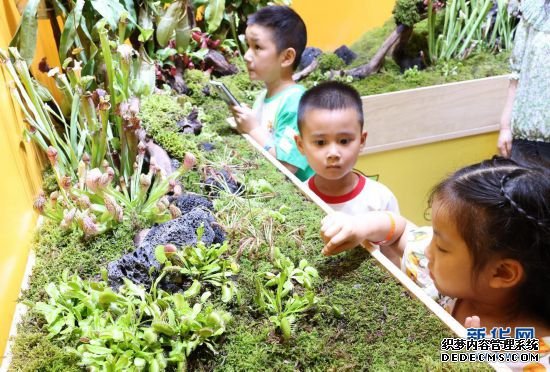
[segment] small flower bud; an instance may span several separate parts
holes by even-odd
[[[99,181],[99,187],[103,188],[107,187],[110,183],[112,179],[112,177],[107,173],[103,173],[100,178]]]
[[[169,180],[169,187],[168,191],[171,192],[173,192],[176,185],[177,184],[175,180],[174,179],[170,179],[172,180]]]
[[[60,227],[63,229],[68,229],[71,225],[74,219],[76,213],[76,209],[74,208],[73,207],[70,211],[64,210],[64,216],[62,221],[61,222]]]
[[[58,154],[57,150],[52,146],[49,146],[46,153],[47,153],[47,156],[52,166],[55,166],[57,162]]]
[[[69,176],[63,176],[60,181],[60,186],[65,190],[69,190],[71,187],[72,186],[71,181],[71,177]]]
[[[34,201],[33,206],[34,209],[40,213],[42,213],[45,205],[46,203],[45,193],[42,191],[40,191],[37,197]]]
[[[172,218],[174,219],[180,217],[182,214],[181,210],[176,206],[174,204],[170,204],[169,206],[169,210]]]
[[[145,152],[147,147],[146,146],[144,142],[140,141],[138,144],[138,154],[143,155]]]
[[[99,186],[99,181],[102,175],[101,171],[97,168],[95,168],[87,172],[86,179],[86,185],[89,190],[95,193],[97,190]]]
[[[150,187],[151,183],[151,176],[146,174],[141,174],[140,177],[140,184],[142,188],[147,189]]]
[[[84,214],[81,218],[81,224],[82,230],[83,230],[86,237],[92,236],[96,235],[99,231],[98,227],[93,220],[88,214]]]
[[[197,162],[196,158],[192,153],[188,152],[185,153],[183,164],[184,162],[184,167],[186,170],[190,170],[195,166]]]
[[[78,198],[77,202],[78,206],[82,209],[87,209],[90,207],[91,203],[89,197],[86,195],[82,195]]]
[[[91,159],[89,154],[88,153],[84,153],[82,157],[82,159],[88,166],[89,164]]]

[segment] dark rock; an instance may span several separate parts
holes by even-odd
[[[118,260],[109,263],[107,267],[110,286],[117,290],[123,283],[123,277],[127,278],[136,284],[142,284],[147,290],[151,287],[153,278],[149,275],[152,266],[157,272],[160,268],[160,263],[155,259],[154,252],[156,246],[171,243],[179,247],[189,246],[197,243],[196,229],[203,224],[204,229],[201,241],[208,245],[215,243],[222,243],[225,239],[225,231],[216,223],[210,210],[204,209],[200,205],[209,205],[203,200],[209,201],[205,198],[198,197],[199,205],[180,217],[162,224],[152,227],[136,250],[123,256]],[[188,205],[183,201],[183,209],[189,207],[191,199],[186,199]],[[169,277],[164,283],[162,287],[171,286]],[[172,285],[171,291],[177,291],[181,287]]]
[[[171,158],[171,163],[172,169],[176,170],[180,168],[181,164],[182,163],[178,160],[174,158]]]
[[[160,244],[172,243],[178,247],[193,245],[197,242],[196,229],[204,223],[204,232],[201,240],[207,245],[212,244],[215,233],[210,225],[214,220],[214,216],[208,211],[200,208],[196,208],[191,211],[177,218],[162,224],[153,227],[146,236],[140,248],[150,246],[153,248]]]
[[[334,54],[335,54],[339,57],[348,65],[354,60],[357,58],[357,54],[350,49],[345,45],[340,46],[342,47],[337,48],[334,52]]]
[[[202,130],[202,123],[198,119],[198,111],[195,107],[189,115],[178,121],[176,124],[180,131],[184,133],[199,135]]]
[[[212,67],[212,72],[217,76],[221,76],[237,74],[238,70],[235,66],[229,63],[222,54],[214,50],[210,49],[204,58],[205,66],[207,69]]]
[[[210,200],[203,196],[191,193],[185,193],[176,198],[174,198],[171,202],[179,208],[182,214],[186,214],[190,212],[196,208],[201,208],[206,210],[215,211],[212,203]]]
[[[212,151],[215,149],[215,145],[211,143],[208,142],[204,142],[199,144],[199,148],[203,151],[208,152]]]
[[[318,48],[312,47],[307,47],[302,54],[299,66],[298,65],[298,70],[299,70],[303,69],[311,64],[316,58],[322,54],[322,50]]]
[[[118,260],[109,263],[107,266],[109,285],[116,290],[123,284],[123,278],[125,277],[136,284],[143,284],[148,290],[151,285],[151,279],[149,275],[150,268],[160,269],[160,265],[154,256],[154,249],[148,248],[139,248],[123,256]]]

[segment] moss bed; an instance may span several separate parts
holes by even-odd
[[[155,140],[175,158],[181,160],[185,151],[198,151],[199,163],[230,167],[244,184],[254,180],[265,179],[277,190],[274,196],[262,200],[263,208],[277,210],[283,205],[290,207],[284,224],[279,224],[274,231],[272,243],[295,262],[305,257],[319,272],[321,280],[315,291],[324,303],[340,307],[344,312],[340,316],[324,307],[314,308],[297,322],[290,340],[285,342],[275,333],[267,317],[257,313],[253,307],[254,275],[269,263],[269,246],[261,243],[255,250],[245,250],[239,261],[241,268],[238,283],[242,299],[240,305],[223,305],[232,315],[232,320],[226,332],[216,342],[216,354],[206,348],[200,348],[190,356],[188,370],[212,371],[291,371],[318,370],[322,371],[395,370],[484,370],[489,366],[445,364],[438,362],[441,338],[452,337],[451,332],[419,302],[411,297],[397,281],[378,266],[368,253],[358,248],[336,257],[326,258],[320,255],[322,243],[319,237],[319,229],[322,213],[239,135],[232,131],[225,122],[229,112],[222,101],[200,93],[202,78],[195,74],[187,77],[196,84],[196,90],[186,99],[201,108],[200,117],[204,126],[200,136],[174,134],[175,120],[187,112],[181,108],[182,98],[172,98],[163,101],[153,97],[143,105],[142,118]],[[61,268],[77,273],[84,279],[94,279],[107,263],[134,249],[133,236],[144,224],[137,220],[127,222],[115,230],[89,240],[83,240],[78,233],[66,233],[47,222],[36,235],[34,247],[37,257],[29,287],[20,300],[29,304],[46,300],[45,284],[59,279]],[[75,340],[60,341],[48,336],[44,320],[31,309],[23,318],[12,348],[13,358],[10,369],[20,371],[62,371],[81,370],[76,357],[64,350]],[[417,72],[415,79],[399,74],[397,66],[389,58],[381,74],[353,83],[362,94],[381,93],[400,89],[506,73],[506,55],[491,56],[481,53],[455,67],[458,74],[443,74],[440,67]],[[368,33],[352,48],[360,54],[354,65],[364,63],[392,28],[389,22],[385,27]],[[246,74],[242,73],[223,79],[239,99],[249,103],[258,85],[251,85]],[[190,172],[181,180],[186,190],[202,192],[198,172]],[[228,231],[230,252],[235,255],[246,233],[241,230],[237,232]],[[215,151],[207,152],[198,150],[203,141],[214,145]],[[313,76],[305,80],[304,85],[312,85],[320,78]]]

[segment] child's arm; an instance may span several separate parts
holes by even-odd
[[[404,233],[408,221],[400,215],[390,212],[385,211],[381,212],[376,211],[354,216],[341,213],[335,213],[327,216],[322,220],[321,235],[326,244],[321,253],[326,256],[334,255],[357,246],[366,241],[375,243],[380,245],[382,253],[389,257],[397,266],[400,266],[399,261],[406,245],[406,237]]]
[[[241,106],[232,106],[231,109],[237,123],[237,129],[241,132],[249,135],[260,145],[264,148],[268,147],[267,151],[273,156],[277,158],[276,150],[274,145],[272,136],[267,129],[261,126],[258,121],[253,110],[244,104],[239,105]],[[297,172],[298,168],[286,162],[282,161],[280,162],[293,173]]]

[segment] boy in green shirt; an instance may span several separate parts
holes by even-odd
[[[261,9],[248,19],[246,33],[248,49],[244,57],[250,78],[264,82],[266,88],[257,98],[252,109],[245,105],[231,107],[239,130],[248,134],[297,176],[302,182],[314,174],[304,156],[298,151],[294,138],[298,134],[297,119],[298,103],[305,89],[293,81],[292,75],[299,62],[307,40],[307,36],[305,24],[298,14],[288,7],[282,6],[269,6]]]

